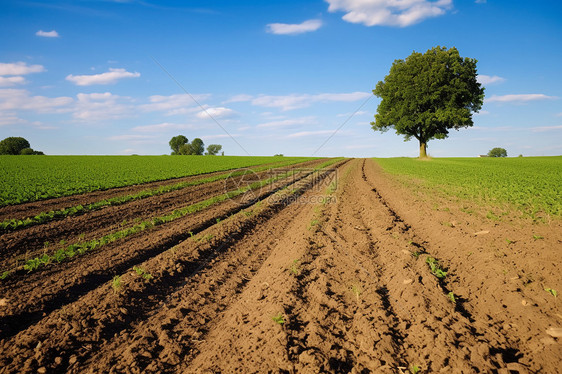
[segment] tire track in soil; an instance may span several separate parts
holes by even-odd
[[[105,246],[100,250],[79,257],[72,261],[25,276],[18,279],[4,281],[0,287],[0,291],[11,303],[2,309],[0,316],[0,338],[9,337],[26,328],[50,313],[76,300],[126,270],[161,253],[194,235],[217,223],[217,218],[222,220],[251,205],[251,202],[243,204],[232,200],[228,200],[223,203],[208,208],[202,211],[176,220],[172,226],[165,224],[129,237],[124,241],[118,241]],[[263,187],[256,192],[258,199],[264,199],[288,185],[305,177],[305,173]],[[72,264],[69,268],[63,264]]]
[[[431,243],[417,237],[412,226],[408,225],[388,204],[382,197],[365,173],[365,161],[363,161],[362,170],[362,178],[370,188],[375,201],[383,206],[390,222],[386,229],[389,233],[393,242],[401,241],[413,244],[417,251],[421,256],[415,265],[418,279],[411,284],[418,287],[417,292],[422,293],[425,308],[428,313],[433,314],[434,321],[429,317],[425,323],[425,327],[449,338],[432,346],[429,352],[426,347],[416,347],[417,352],[425,348],[426,356],[421,361],[432,370],[464,367],[464,370],[478,372],[485,370],[493,372],[503,372],[508,367],[526,372],[524,366],[518,363],[522,356],[517,348],[511,346],[507,338],[498,331],[490,330],[486,324],[475,320],[465,306],[470,305],[467,300],[457,295],[457,303],[450,303],[444,296],[450,292],[447,280],[451,274],[444,279],[439,279],[428,274],[429,270],[424,261],[419,261],[424,257],[431,256]],[[410,324],[424,324],[420,317],[420,309],[416,308],[413,314],[414,319]],[[435,310],[436,303],[452,305],[456,313],[452,313],[446,305],[440,310]],[[439,297],[438,292],[430,292],[429,285],[441,291],[442,295],[438,301],[435,296]],[[432,360],[431,353],[440,350],[446,354],[436,354],[436,359]],[[394,299],[398,301],[402,295],[396,289]],[[415,298],[409,297],[403,301],[410,303],[415,302]],[[455,332],[447,337],[447,330]],[[451,350],[453,346],[457,352]],[[389,251],[383,251],[385,255]]]
[[[195,203],[211,196],[217,195],[237,188],[239,182],[251,178],[266,178],[272,170],[266,170],[257,173],[198,185],[114,206],[110,206],[80,215],[72,216],[0,235],[0,269],[7,268],[15,259],[22,261],[27,258],[32,258],[45,251],[44,242],[52,243],[56,247],[61,240],[65,241],[67,245],[82,241],[88,241],[118,230],[124,229],[133,225],[136,219],[142,220],[171,213],[179,206],[185,206]],[[290,169],[313,166],[321,161],[316,160],[290,166],[282,169]]]
[[[59,311],[57,316],[46,317],[37,325],[30,328],[9,341],[4,341],[3,348],[13,347],[10,358],[2,358],[3,364],[28,370],[40,367],[48,362],[57,370],[61,370],[61,364],[70,365],[70,371],[85,356],[92,353],[94,346],[110,338],[113,333],[116,338],[119,331],[123,332],[126,327],[145,316],[155,308],[161,308],[165,297],[176,287],[190,294],[190,288],[180,286],[188,277],[188,282],[198,274],[202,274],[201,258],[206,265],[207,257],[217,250],[218,242],[208,245],[212,246],[192,254],[193,248],[182,254],[188,258],[181,261],[168,251],[162,255],[168,255],[168,259],[163,259],[159,256],[152,259],[149,263],[161,260],[164,265],[156,273],[155,279],[161,279],[162,288],[152,284],[146,285],[141,282],[131,286],[142,286],[136,295],[134,289],[127,294],[127,301],[120,297],[116,303],[115,296],[106,294],[108,287],[100,287],[71,305],[72,311]],[[234,222],[234,230],[222,234],[227,246],[221,250],[226,252],[229,245],[251,228]],[[253,225],[257,225],[261,218],[268,219],[284,206],[282,202],[273,209],[266,210],[264,215],[247,221]],[[41,352],[33,358],[26,357],[25,350],[32,341],[44,343],[35,348]],[[176,310],[181,315],[195,305],[191,302]],[[96,300],[96,306],[91,309],[75,307],[80,304],[91,304],[92,300]],[[72,313],[71,324],[63,321],[65,313]],[[177,250],[186,249],[193,241],[181,243]],[[309,188],[314,182],[303,181],[299,182],[304,188]],[[153,358],[143,350],[145,359]],[[169,266],[170,258],[177,266]],[[167,356],[174,357],[171,353],[167,351]],[[51,335],[47,334],[50,330],[55,331]],[[210,296],[207,290],[204,297]],[[149,340],[144,334],[142,339]],[[195,317],[193,321],[202,321]],[[163,326],[159,321],[156,326]],[[96,311],[104,316],[96,315]],[[215,269],[216,264],[209,268]],[[199,280],[193,280],[198,285]],[[167,278],[162,275],[167,273]],[[195,270],[192,268],[199,265]]]

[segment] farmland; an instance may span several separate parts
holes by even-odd
[[[263,158],[177,171],[172,176],[144,170],[140,186],[126,177],[120,185],[77,194],[1,207],[0,217],[5,223],[0,240],[0,372],[124,372],[383,372],[556,372],[562,356],[560,338],[562,319],[558,294],[562,289],[559,255],[562,239],[557,178],[560,158],[492,160],[435,159],[427,162],[405,159],[311,159]],[[504,220],[466,210],[471,200],[484,210],[511,209],[524,215]],[[547,220],[529,219],[531,215],[551,217]],[[100,187],[93,179],[84,185]],[[160,157],[164,164],[175,157]],[[204,160],[227,157],[199,157]]]
[[[282,161],[291,160],[295,162],[303,161],[307,158],[261,157],[244,157],[228,156],[219,158],[213,157],[182,156],[181,158],[156,156],[50,156],[30,159],[14,156],[0,156],[0,206],[71,195],[106,189],[207,173]]]

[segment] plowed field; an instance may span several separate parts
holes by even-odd
[[[0,282],[0,373],[139,373],[162,372],[189,373],[271,372],[292,373],[406,373],[410,372],[477,373],[558,373],[562,359],[562,313],[560,301],[551,290],[562,290],[560,263],[562,228],[559,221],[535,224],[522,220],[499,222],[461,212],[461,206],[435,198],[422,198],[382,172],[374,160],[316,160],[274,172],[264,171],[211,182],[6,233],[0,237],[0,268],[14,268],[13,274]],[[188,213],[109,242],[58,263],[53,261],[29,273],[17,262],[53,252],[57,248],[100,238],[191,206],[199,207]],[[29,210],[35,212],[63,207],[69,198],[33,203]],[[247,192],[201,206],[204,201],[249,185]],[[0,217],[11,218],[10,213],[25,214],[26,208],[22,206],[0,208]],[[93,193],[71,198],[72,203],[97,200]]]

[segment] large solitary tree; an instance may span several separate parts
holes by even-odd
[[[427,157],[427,144],[430,139],[446,139],[450,129],[458,129],[473,126],[472,113],[480,111],[484,97],[484,89],[477,81],[476,59],[462,58],[456,48],[434,47],[423,54],[414,52],[404,60],[395,60],[388,74],[383,81],[378,82],[372,93],[382,99],[379,105],[375,119],[371,124],[374,130],[383,132],[393,127],[397,134],[405,136],[405,142],[415,137],[419,142],[420,158]]]
[[[9,137],[0,141],[0,155],[42,155],[45,153],[38,151],[36,151],[30,148],[30,144],[25,138],[19,137]]]

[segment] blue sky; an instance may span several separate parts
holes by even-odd
[[[383,79],[395,59],[405,58],[414,51],[423,52],[435,46],[457,47],[462,56],[478,59],[479,78],[486,88],[486,98],[481,113],[474,115],[474,128],[453,131],[448,139],[430,141],[428,151],[432,156],[477,156],[496,146],[506,148],[509,155],[561,155],[562,149],[562,5],[561,1],[427,0],[209,1],[0,1],[0,139],[10,136],[24,136],[34,148],[49,154],[169,154],[168,140],[173,136],[201,137],[206,144],[221,143],[226,155],[301,155],[365,157],[417,156],[418,146],[415,141],[406,142],[392,131],[383,134],[373,131],[370,125],[380,100],[370,93],[378,81]]]

